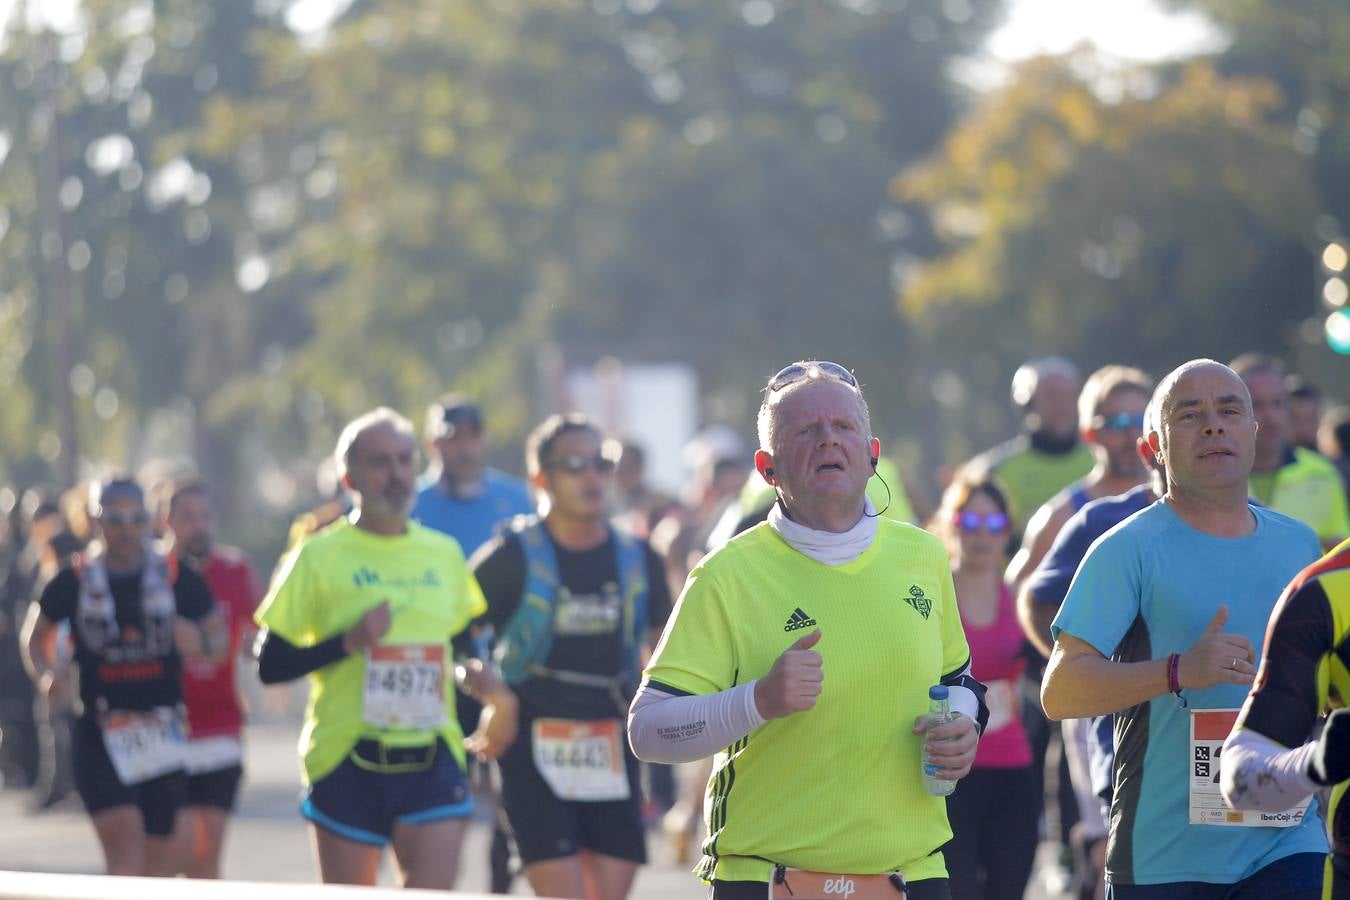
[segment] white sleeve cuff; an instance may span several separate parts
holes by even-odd
[[[959,712],[974,722],[978,722],[979,701],[973,691],[963,686],[956,685],[948,687],[949,695],[949,709],[953,712]]]

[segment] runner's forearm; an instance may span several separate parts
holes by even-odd
[[[1220,769],[1222,794],[1226,803],[1234,809],[1279,812],[1297,805],[1316,791],[1317,786],[1308,775],[1309,762],[1316,747],[1315,742],[1308,742],[1292,749],[1286,748],[1257,732],[1243,727],[1231,733],[1223,746]]]
[[[310,647],[297,647],[269,630],[263,630],[258,655],[258,672],[260,680],[265,684],[276,684],[294,680],[345,658],[348,654],[344,644],[345,634],[339,634]]]
[[[1066,654],[1061,645],[1057,644],[1047,666],[1041,690],[1041,698],[1045,713],[1050,719],[1083,718],[1111,713],[1145,702],[1168,692],[1167,663],[1166,658],[1132,663],[1114,662],[1096,653]]]
[[[755,680],[724,691],[708,695],[676,696],[646,683],[640,688],[630,707],[628,726],[629,743],[635,755],[646,761],[670,764],[693,761],[709,757],[736,742],[764,722],[754,700]]]

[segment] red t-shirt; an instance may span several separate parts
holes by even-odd
[[[220,665],[209,667],[185,659],[182,678],[191,738],[241,734],[243,715],[235,680],[235,664],[243,634],[253,627],[252,617],[260,599],[257,581],[251,567],[241,551],[227,547],[217,547],[200,571],[209,586],[228,629],[230,651]]]
[[[987,686],[986,702],[990,710],[990,719],[980,739],[974,764],[975,768],[1016,767],[1031,765],[1032,759],[1029,742],[1021,721],[1018,682],[1026,665],[1025,657],[1021,655],[1024,636],[1017,619],[1011,594],[1001,583],[999,589],[998,613],[992,622],[984,626],[973,625],[962,615],[963,623],[972,657],[972,675]]]

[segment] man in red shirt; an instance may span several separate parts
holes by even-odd
[[[215,513],[205,481],[191,480],[174,485],[165,510],[164,529],[166,545],[174,562],[189,565],[206,579],[228,629],[229,651],[222,662],[213,666],[186,661],[182,678],[189,725],[188,775],[188,833],[193,840],[186,875],[198,878],[218,878],[222,846],[228,817],[235,803],[242,774],[243,751],[242,734],[244,716],[236,683],[235,662],[253,632],[252,617],[260,598],[257,579],[245,555],[237,549],[215,543]]]

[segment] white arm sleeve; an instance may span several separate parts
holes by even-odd
[[[952,712],[957,712],[978,723],[979,700],[971,689],[960,685],[950,685],[949,690],[949,707]],[[970,669],[969,664],[962,674],[970,675]]]
[[[1222,748],[1220,770],[1222,794],[1226,803],[1234,809],[1276,812],[1295,806],[1317,790],[1317,785],[1307,776],[1307,769],[1316,745],[1310,742],[1289,750],[1260,733],[1247,729],[1239,729],[1230,734]]]
[[[954,675],[949,677],[944,677],[940,682],[948,687],[949,697],[949,710],[954,713],[960,713],[975,722],[979,725],[979,718],[980,700],[972,689],[964,686],[958,682],[968,678],[973,683],[972,664],[968,661],[965,667]]]
[[[635,755],[644,761],[670,764],[694,761],[708,757],[731,745],[765,722],[754,701],[755,680],[717,693],[706,695],[676,696],[645,683],[639,689],[630,706],[627,730],[630,745]]]

